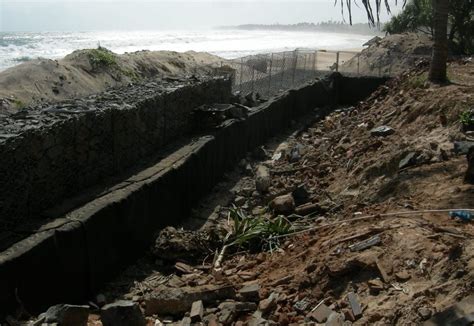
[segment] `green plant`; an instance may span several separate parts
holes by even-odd
[[[474,110],[472,109],[468,110],[466,110],[461,113],[460,116],[460,121],[463,125],[468,126],[474,126]]]
[[[117,58],[115,54],[111,51],[103,47],[99,47],[96,49],[91,49],[88,53],[89,61],[94,70],[99,70],[105,68],[115,67],[119,65],[117,65]]]
[[[285,217],[279,216],[273,219],[268,219],[262,216],[247,216],[243,210],[234,207],[229,210],[229,219],[233,222],[231,235],[229,239],[229,246],[234,246],[247,247],[251,249],[256,249],[267,248],[271,250],[279,246],[278,240],[273,237],[287,234],[293,231],[293,226]]]
[[[426,73],[422,73],[424,74],[417,75],[412,77],[408,79],[407,84],[412,88],[426,88],[426,83],[428,79],[428,77]]]
[[[14,101],[13,99],[13,103],[16,109],[21,109],[27,106],[20,100],[15,99]]]

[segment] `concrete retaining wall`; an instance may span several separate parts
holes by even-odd
[[[230,121],[213,135],[205,136],[173,153],[157,164],[128,179],[113,191],[77,209],[44,230],[16,244],[0,254],[0,307],[11,309],[15,304],[15,291],[29,311],[40,311],[52,304],[60,302],[81,302],[114,276],[124,267],[146,251],[152,241],[155,231],[188,216],[190,210],[198,201],[200,196],[208,192],[218,181],[225,171],[233,167],[246,153],[289,126],[292,120],[318,107],[331,107],[338,102],[345,101],[337,90],[354,81],[337,75],[330,80],[321,81],[288,92],[266,103],[251,113],[246,120]],[[357,81],[358,96],[355,100],[360,100],[370,94],[372,86],[383,81],[375,79]]]
[[[156,82],[119,89],[85,99],[32,110],[0,119],[0,194],[0,222],[14,222],[20,219],[32,219],[39,218],[42,211],[53,206],[110,176],[118,174],[155,152],[164,145],[190,131],[192,121],[190,114],[193,109],[202,104],[228,101],[231,94],[231,84],[229,80],[219,79],[210,79],[201,81]]]

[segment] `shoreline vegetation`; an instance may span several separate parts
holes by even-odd
[[[277,23],[273,24],[247,24],[232,26],[218,26],[217,29],[226,30],[234,29],[241,30],[268,30],[300,32],[319,32],[342,33],[374,35],[385,35],[382,31],[383,27],[383,23],[379,28],[374,28],[365,23],[358,23],[350,25],[340,21],[329,21],[325,22],[313,23],[307,22],[303,22],[295,24],[281,24]]]

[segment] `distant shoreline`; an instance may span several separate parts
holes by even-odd
[[[351,25],[340,22],[323,22],[321,23],[309,23],[287,24],[250,24],[222,26],[217,26],[216,29],[225,30],[241,30],[254,31],[256,30],[269,31],[305,32],[317,32],[340,33],[370,35],[383,35],[382,30],[370,27],[366,24],[359,23]]]

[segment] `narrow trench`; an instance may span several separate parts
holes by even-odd
[[[291,122],[291,126],[270,139],[252,152],[248,152],[245,158],[240,161],[233,170],[226,172],[222,179],[208,194],[204,195],[192,209],[190,215],[178,224],[173,225],[174,228],[192,232],[211,232],[220,223],[227,223],[227,209],[235,204],[236,188],[243,188],[249,179],[254,180],[253,170],[258,164],[270,159],[275,150],[282,143],[290,138],[294,138],[325,117],[316,110]],[[169,259],[159,259],[155,255],[149,250],[134,263],[125,268],[116,278],[106,284],[101,290],[96,293],[95,298],[105,296],[108,302],[124,299],[129,300],[138,300],[136,293],[146,294],[152,291],[153,285],[168,281],[173,278],[177,271],[174,266],[176,262],[190,263],[194,265],[199,262],[188,260],[186,256],[179,253]],[[201,266],[209,266],[213,261],[215,251],[219,250],[222,244],[221,242],[213,243],[212,251],[203,256]],[[239,252],[230,253],[231,257]],[[344,108],[338,106],[335,110]],[[326,112],[334,110],[322,110]],[[158,237],[160,230],[156,233]]]

